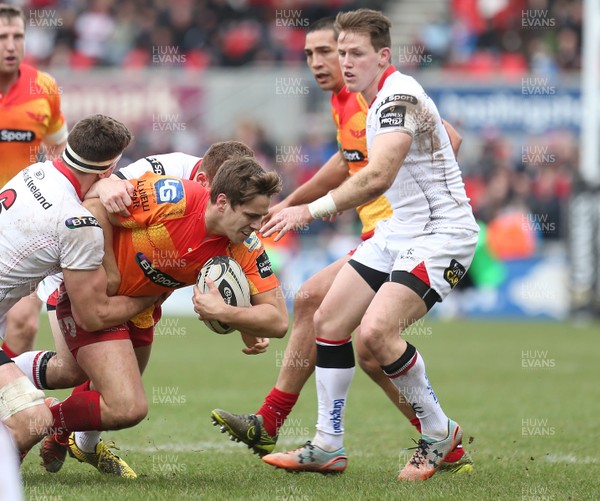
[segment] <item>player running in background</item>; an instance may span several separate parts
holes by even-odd
[[[362,243],[349,261],[339,272],[315,316],[317,351],[316,374],[318,401],[317,431],[314,439],[295,451],[268,455],[262,459],[269,464],[295,471],[341,472],[347,467],[347,456],[343,447],[343,418],[347,395],[354,372],[354,357],[351,332],[360,325],[362,340],[395,386],[413,407],[422,427],[422,437],[413,456],[399,474],[400,480],[426,480],[438,470],[449,453],[461,443],[462,433],[459,425],[445,415],[427,378],[422,356],[398,334],[426,314],[433,305],[443,299],[464,275],[471,262],[477,241],[478,228],[466,195],[460,171],[438,111],[421,86],[412,78],[397,72],[390,62],[391,52],[390,21],[378,11],[363,9],[337,15],[338,50],[345,83],[350,91],[361,92],[369,106],[366,127],[369,162],[367,166],[331,192],[308,205],[284,209],[261,228],[265,236],[278,232],[277,238],[300,225],[355,207],[383,194],[389,200],[392,216],[378,224],[372,238]]]
[[[63,271],[66,286],[75,299],[73,306],[74,317],[89,329],[107,328],[120,323],[143,310],[155,302],[155,298],[106,297],[107,276],[101,265],[104,241],[102,231],[94,218],[82,205],[82,197],[99,178],[110,174],[131,138],[129,131],[124,125],[108,117],[97,115],[78,121],[69,136],[69,142],[61,159],[34,164],[20,172],[0,190],[0,225],[4,235],[0,242],[0,340],[4,337],[7,313],[16,302],[31,293],[44,276]],[[44,394],[33,386],[27,378],[4,352],[0,349],[0,418],[13,434],[14,441],[21,452],[27,450],[44,436],[53,420],[43,401]]]
[[[25,33],[25,18],[21,8],[12,5],[0,4],[0,106],[2,110],[0,114],[0,188],[21,170],[37,161],[38,153],[43,142],[47,160],[59,157],[63,150],[67,139],[67,128],[60,106],[60,92],[55,80],[48,74],[22,62],[24,55]],[[32,348],[39,323],[39,315],[42,303],[32,294],[20,300],[7,315],[6,337],[1,347],[9,357],[13,357]]]
[[[237,156],[225,162],[213,180],[210,192],[198,183],[160,176],[149,173],[132,182],[137,188],[130,208],[131,216],[114,218],[114,248],[121,277],[119,292],[134,295],[158,291],[168,291],[195,283],[201,268],[210,257],[228,254],[239,262],[250,282],[252,307],[237,308],[226,305],[216,288],[201,298],[195,297],[195,302],[211,301],[213,313],[205,319],[224,321],[254,340],[251,344],[245,338],[249,354],[264,351],[259,337],[282,337],[287,330],[288,314],[277,279],[268,268],[268,256],[254,232],[267,212],[271,195],[280,191],[280,178],[276,173],[264,171],[254,158]],[[110,453],[100,439],[99,433],[87,434],[85,443],[76,442],[78,436],[70,435],[70,431],[87,431],[123,428],[137,424],[147,414],[147,403],[140,375],[148,362],[154,328],[158,318],[155,312],[148,311],[116,329],[104,332],[87,332],[75,324],[70,316],[68,296],[64,295],[57,305],[58,319],[68,347],[83,371],[91,380],[94,390],[88,384],[79,388],[65,401],[51,408],[61,432],[45,440],[42,449],[44,464],[49,471],[58,471],[64,460],[67,447],[78,460],[89,463],[106,473],[113,473],[126,478],[135,478],[136,474],[124,461]],[[160,257],[169,251],[170,259],[160,262]],[[99,365],[98,360],[105,360],[108,353],[110,360]]]
[[[338,272],[351,257],[351,252],[312,277],[302,286],[295,299],[293,326],[275,386],[270,390],[261,408],[254,414],[237,414],[216,408],[212,412],[213,421],[237,440],[246,444],[261,456],[273,451],[277,441],[279,430],[292,410],[304,385],[314,370],[316,357],[314,337],[313,317]],[[298,188],[284,200],[269,210],[268,220],[284,208],[312,202],[337,187],[345,180],[365,167],[368,162],[365,127],[368,106],[361,94],[348,91],[342,77],[337,50],[337,35],[334,29],[334,18],[324,18],[310,25],[306,36],[305,49],[308,65],[321,89],[332,92],[331,100],[333,119],[336,125],[339,151],[335,153],[311,179]],[[360,366],[383,390],[390,399],[420,432],[420,424],[412,408],[403,398],[357,335],[355,339]],[[363,227],[361,238],[365,240],[371,237],[377,222],[392,215],[393,210],[387,198],[382,195],[356,208]],[[472,470],[471,460],[460,445],[448,460],[445,468],[449,471]],[[456,152],[462,140],[449,124],[445,124]]]

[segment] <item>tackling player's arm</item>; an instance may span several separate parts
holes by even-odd
[[[284,338],[288,325],[288,314],[282,292],[279,286],[271,290],[253,295],[251,299],[252,306],[248,307],[238,307],[226,304],[213,281],[207,278],[208,293],[202,294],[197,286],[194,286],[193,302],[195,311],[201,320],[217,320],[227,324],[246,335],[261,338]]]
[[[115,295],[119,287],[121,279],[113,248],[113,228],[106,210],[98,198],[85,200],[83,204],[92,214],[95,217],[103,231],[104,237],[104,255],[102,263],[107,276],[107,294],[110,296]]]
[[[295,206],[312,202],[340,185],[348,176],[348,167],[340,151],[338,151],[328,159],[328,161],[316,172],[314,176],[300,186],[283,200],[271,208],[263,221],[264,224],[284,208]]]
[[[64,283],[72,305],[72,311],[75,322],[87,331],[92,332],[121,324],[125,322],[157,301],[158,297],[135,297],[118,296],[108,297],[107,292],[107,277],[103,267],[93,270],[75,270],[63,268]]]
[[[129,181],[122,179],[113,173],[110,177],[98,180],[86,194],[85,199],[98,199],[110,214],[118,214],[125,217],[131,216],[128,208],[132,202],[132,198],[135,188]]]

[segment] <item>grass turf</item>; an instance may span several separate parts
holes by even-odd
[[[105,433],[104,440],[116,440],[121,454],[139,475],[134,482],[103,476],[89,466],[69,458],[60,472],[51,476],[40,468],[37,446],[25,459],[22,469],[27,499],[80,500],[172,500],[195,499],[220,500],[319,500],[323,499],[374,500],[524,500],[597,499],[600,495],[597,478],[600,455],[594,448],[600,404],[596,398],[600,341],[598,324],[579,329],[564,323],[469,322],[422,323],[406,339],[417,346],[426,361],[429,378],[447,413],[463,425],[465,446],[477,465],[472,475],[439,474],[424,483],[398,483],[396,474],[418,434],[360,370],[355,373],[346,414],[346,447],[350,465],[342,476],[324,476],[312,473],[290,474],[264,464],[243,445],[231,442],[209,420],[210,409],[219,407],[235,412],[255,412],[274,383],[287,340],[273,340],[267,355],[243,356],[238,334],[220,336],[210,332],[194,318],[166,318],[156,337],[152,357],[144,378],[149,404],[148,417],[133,429]],[[312,377],[280,435],[277,451],[294,448],[312,437],[316,418],[316,390]],[[49,335],[44,331],[37,345],[49,346]],[[63,397],[66,392],[48,392]]]

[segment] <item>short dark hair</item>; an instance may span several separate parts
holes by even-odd
[[[226,195],[232,207],[247,203],[257,196],[262,195],[270,197],[280,192],[282,188],[281,177],[275,171],[266,171],[255,158],[247,156],[235,156],[225,161],[216,174],[210,187],[210,197],[212,204],[216,203],[218,195],[222,193]]]
[[[369,35],[372,46],[377,51],[385,47],[391,48],[391,34],[390,36],[391,21],[379,11],[370,9],[362,8],[352,11],[338,13],[335,21],[335,29],[339,34],[343,31],[352,32],[364,33]]]
[[[0,6],[0,18],[10,19],[15,18],[21,18],[25,24],[25,16],[21,8],[17,6],[1,3]]]
[[[101,114],[97,114],[83,119],[76,123],[70,132],[67,141],[70,148],[78,155],[89,161],[100,162],[112,159],[118,156],[129,144],[132,138],[132,135],[126,126],[120,122],[110,117]]]
[[[222,141],[211,145],[204,155],[200,168],[201,171],[205,172],[209,183],[211,184],[217,172],[225,161],[235,156],[240,156],[255,157],[255,152],[249,146],[242,142],[238,141]]]
[[[336,18],[333,16],[328,16],[319,19],[310,24],[306,32],[307,34],[310,33],[323,30],[331,30],[335,32],[335,28],[334,26]]]

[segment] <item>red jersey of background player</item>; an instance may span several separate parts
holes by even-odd
[[[353,175],[368,164],[366,133],[366,118],[368,106],[361,94],[350,92],[345,86],[337,93],[333,93],[331,98],[332,114],[337,130],[337,137],[338,147],[349,167],[349,174]],[[391,217],[393,211],[386,197],[382,196],[356,208],[363,227],[361,236],[364,241],[372,235],[376,224],[381,220]]]
[[[37,155],[42,141],[51,145],[62,143],[67,137],[67,129],[64,118],[61,112],[59,90],[55,81],[51,76],[28,65],[21,63],[18,79],[5,95],[0,94],[0,187],[13,177],[21,170],[37,161]]]

